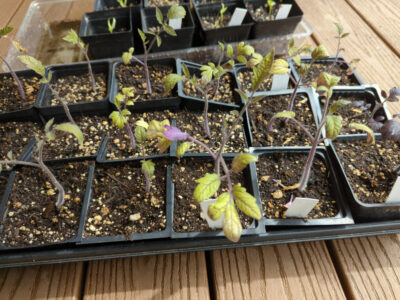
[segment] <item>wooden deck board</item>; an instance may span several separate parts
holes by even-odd
[[[345,299],[344,293],[324,242],[314,242],[310,243],[304,243],[234,249],[213,251],[211,255],[215,295],[217,300],[244,299],[319,299]]]
[[[84,295],[84,299],[122,299],[143,300],[158,299],[205,300],[210,299],[205,256],[204,252],[196,252],[192,253],[187,253],[151,256],[129,258],[90,262],[88,266],[86,283]]]

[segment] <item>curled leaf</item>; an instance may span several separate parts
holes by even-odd
[[[209,205],[208,210],[208,214],[212,220],[218,220],[222,215],[224,213],[227,206],[227,205],[231,199],[229,193],[225,192],[226,193],[222,193],[218,198],[217,201]]]
[[[320,59],[329,57],[329,55],[328,51],[325,46],[321,45],[320,45],[316,47],[311,54],[312,59],[314,60],[318,60]]]
[[[262,216],[261,213],[260,209],[257,204],[255,199],[251,194],[247,193],[246,189],[245,188],[240,186],[241,185],[235,185],[233,189],[233,194],[235,198],[237,207],[244,213],[248,216],[254,218],[252,219],[260,220]]]
[[[271,73],[275,75],[280,75],[287,74],[289,71],[289,66],[286,60],[282,59],[276,59],[273,63],[272,70],[271,68]]]
[[[341,116],[333,115],[328,115],[326,118],[326,134],[327,138],[331,139],[335,139],[340,132],[340,131],[342,127],[342,120]]]
[[[165,80],[164,87],[164,95],[168,94],[175,86],[177,83],[183,79],[183,77],[177,74],[172,73],[172,74],[167,75]]]
[[[330,107],[329,111],[332,115],[334,113],[344,106],[348,105],[352,102],[351,101],[345,100],[338,100],[334,102],[333,102],[331,107]]]
[[[367,144],[374,144],[375,142],[375,137],[374,133],[371,128],[363,124],[357,123],[350,123],[349,126],[349,128],[353,128],[359,130],[365,131],[367,134]],[[383,139],[385,139],[384,136],[383,132],[382,135]]]
[[[238,173],[242,171],[246,166],[252,162],[254,162],[258,161],[258,157],[247,153],[240,153],[242,154],[238,154],[233,160],[232,165],[233,172]]]
[[[232,202],[228,202],[228,203],[225,210],[225,214],[223,222],[223,227],[224,233],[227,238],[233,242],[238,242],[241,236],[242,232],[242,228],[237,210]]]
[[[80,128],[75,124],[70,123],[68,122],[69,123],[64,123],[55,125],[53,129],[57,130],[70,133],[76,137],[80,145],[83,145],[83,134]]]
[[[191,143],[189,142],[182,142],[184,143],[180,143],[177,149],[176,154],[177,158],[180,159],[186,152],[187,151],[190,149],[191,145]]]

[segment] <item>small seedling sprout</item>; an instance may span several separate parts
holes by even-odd
[[[126,8],[127,6],[127,0],[117,0],[118,4],[123,8]]]
[[[142,166],[141,168],[143,173],[145,177],[146,183],[146,193],[148,193],[150,192],[151,184],[152,179],[154,179],[155,165],[151,160],[141,160],[141,164]]]
[[[225,3],[221,3],[221,8],[219,12],[219,16],[216,20],[214,24],[214,27],[218,27],[218,25],[221,25],[221,27],[224,19],[224,13],[227,11],[228,7],[223,4]]]
[[[272,16],[272,10],[273,8],[276,4],[277,3],[273,0],[267,0],[267,3],[269,11],[269,17],[271,20]]]
[[[77,45],[82,52],[83,52],[88,63],[89,76],[90,76],[91,82],[91,86],[93,93],[95,90],[95,78],[93,73],[92,68],[88,54],[88,49],[89,45],[85,45],[81,39],[79,37],[75,30],[71,29],[70,29],[69,33],[64,38],[63,36],[63,40],[71,43],[74,45]]]
[[[114,33],[113,32],[116,26],[116,20],[113,16],[113,18],[109,18],[107,19],[108,29],[110,33]]]
[[[56,205],[57,209],[61,209],[65,201],[65,192],[62,186],[51,171],[45,164],[43,160],[43,149],[46,143],[50,141],[54,141],[56,138],[56,131],[60,131],[72,134],[76,137],[78,141],[81,146],[83,145],[83,134],[79,128],[79,127],[74,124],[68,123],[64,123],[53,126],[54,120],[53,118],[46,123],[44,130],[44,135],[42,139],[37,138],[36,149],[35,151],[36,155],[32,157],[34,162],[21,161],[13,158],[12,152],[8,152],[7,156],[10,160],[0,160],[0,173],[4,165],[15,165],[28,166],[38,168],[42,170],[48,177],[57,189],[59,193],[57,198]]]
[[[182,19],[186,16],[186,12],[185,7],[174,4],[168,9],[167,16],[165,19],[161,11],[158,7],[155,8],[156,12],[156,18],[160,26],[157,26],[154,30],[150,30],[146,33],[153,36],[153,37],[150,41],[141,29],[137,29],[142,41],[144,50],[144,57],[143,61],[139,59],[133,55],[134,48],[130,48],[128,52],[124,52],[122,56],[124,64],[129,64],[132,60],[138,63],[143,66],[145,72],[147,93],[151,95],[152,90],[149,71],[148,64],[148,58],[149,54],[156,43],[159,48],[161,46],[162,40],[160,35],[164,32],[171,36],[175,36],[177,35],[174,29],[170,26],[168,21],[171,19]]]

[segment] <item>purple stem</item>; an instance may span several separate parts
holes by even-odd
[[[91,80],[91,84],[92,90],[94,93],[95,89],[95,78],[93,73],[92,68],[89,57],[88,58],[88,54],[86,50],[87,49],[82,48],[78,42],[79,49],[80,48],[82,50],[88,63],[88,67],[89,73]]]
[[[328,70],[328,73],[331,73],[338,60],[338,57],[340,53],[340,49],[341,37],[339,37],[338,40],[337,50],[334,62],[332,64]]]
[[[129,123],[129,120],[127,120],[126,124],[125,122],[125,127],[127,131],[130,138],[131,144],[132,149],[135,150],[136,148],[135,138],[131,127]],[[124,96],[124,109],[126,109],[126,104],[128,100],[128,97],[126,96]],[[125,118],[126,117],[122,115],[122,112],[120,108],[118,108],[119,113]]]
[[[76,125],[76,124],[69,110],[68,106],[61,98],[58,93],[54,90],[49,82],[47,84],[49,88],[52,93],[63,107],[64,110],[66,114],[68,119],[72,124]]]
[[[2,60],[9,70],[11,74],[11,75],[17,84],[18,86],[18,90],[20,95],[23,100],[26,100],[26,97],[23,86],[20,80],[13,69],[12,68],[6,60],[1,56],[0,57],[1,61]]]
[[[146,80],[147,86],[147,90],[148,94],[152,94],[152,90],[151,86],[150,77],[148,66],[148,56],[156,40],[156,36],[154,36],[148,48],[146,48],[146,44],[143,40],[144,54],[144,65]]]
[[[215,161],[217,158],[217,157],[214,153],[207,145],[200,141],[196,139],[191,136],[188,136],[187,139],[189,141],[199,145],[203,147],[211,156]]]
[[[145,176],[146,184],[146,193],[149,193],[150,191],[151,186],[151,182],[146,172],[143,172],[144,176]]]

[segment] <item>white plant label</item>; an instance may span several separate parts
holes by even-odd
[[[284,19],[286,19],[288,16],[292,7],[292,4],[282,4],[279,9],[277,15],[276,14],[275,20]]]
[[[169,19],[169,26],[171,26],[174,30],[181,29],[182,25],[182,18],[179,18],[175,19]]]
[[[211,204],[216,202],[218,200],[216,199],[208,199],[201,202],[200,201],[200,206],[205,217],[209,227],[212,228],[221,229],[222,227],[222,222],[224,218],[224,213],[222,213],[221,217],[217,220],[215,220],[215,221],[210,218],[208,214],[208,208]]]
[[[391,203],[400,202],[400,176],[398,176],[396,181],[390,193],[386,202],[387,203]]]
[[[287,217],[304,218],[306,218],[319,201],[318,199],[306,198],[296,197],[285,213],[284,215]]]
[[[246,15],[247,11],[248,10],[244,8],[240,8],[236,7],[234,12],[228,25],[229,26],[236,26],[241,25]]]
[[[288,88],[289,80],[289,74],[287,73],[288,74],[277,75],[273,75],[272,80],[271,92],[272,91],[286,89]]]

